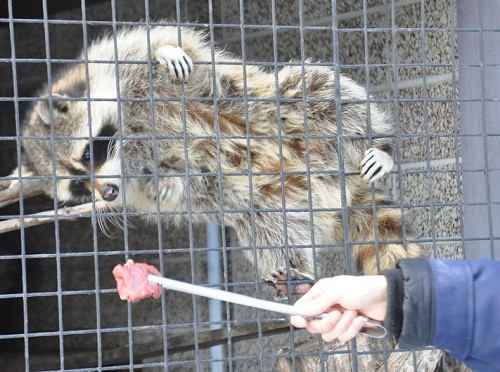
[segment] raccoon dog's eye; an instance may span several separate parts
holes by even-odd
[[[83,155],[83,159],[82,160],[86,162],[90,162],[90,156],[91,158],[90,150],[89,146],[87,146]]]

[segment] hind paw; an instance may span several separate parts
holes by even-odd
[[[361,177],[366,181],[371,183],[377,180],[383,176],[390,172],[394,164],[392,157],[387,153],[376,148],[370,148],[365,152],[365,156],[361,163],[362,170],[361,171]]]
[[[276,271],[274,271],[266,277],[262,278],[267,284],[273,287],[277,290],[277,294],[275,296],[275,300],[286,300],[289,294],[293,295],[304,294],[311,288],[314,283],[314,279],[310,276],[292,268],[281,268]]]
[[[155,56],[157,60],[161,65],[165,65],[168,69],[172,80],[179,82],[185,82],[189,76],[193,68],[193,64],[191,58],[179,47],[167,46],[163,46],[156,50]]]

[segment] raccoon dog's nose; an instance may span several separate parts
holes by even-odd
[[[118,186],[113,184],[108,183],[103,186],[102,197],[104,200],[109,202],[114,201],[117,197],[119,193],[119,188]]]

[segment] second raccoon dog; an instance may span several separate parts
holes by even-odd
[[[50,178],[47,182],[47,194],[63,202],[84,202],[93,198],[107,200],[111,208],[127,207],[142,212],[172,211],[179,213],[165,217],[178,223],[190,210],[195,221],[215,220],[235,229],[241,246],[255,248],[259,273],[273,273],[267,280],[274,282],[288,275],[300,278],[313,278],[311,246],[313,233],[315,243],[322,245],[342,244],[344,240],[341,194],[339,176],[339,154],[343,155],[343,170],[349,175],[345,177],[345,196],[347,203],[348,233],[353,259],[360,273],[375,274],[379,267],[390,267],[401,258],[419,256],[419,247],[414,244],[400,245],[403,228],[402,212],[382,190],[376,188],[372,199],[371,182],[392,169],[393,130],[389,117],[373,103],[368,110],[366,90],[348,77],[340,75],[341,133],[337,130],[336,86],[332,68],[312,66],[286,66],[276,74],[252,65],[243,66],[240,59],[218,50],[212,51],[203,33],[190,28],[160,26],[149,29],[142,27],[124,29],[115,35],[96,40],[81,56],[88,64],[78,64],[64,72],[44,94],[29,115],[23,129],[23,150],[22,175],[52,175],[52,158],[58,178],[55,196]],[[53,143],[47,139],[52,132],[58,139]],[[249,258],[253,259],[253,250],[247,250]],[[337,140],[343,135],[342,149]],[[287,275],[283,267],[292,269]]]

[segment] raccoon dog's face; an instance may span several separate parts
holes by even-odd
[[[85,100],[86,85],[81,65],[65,72],[52,86],[50,100],[47,95],[34,105],[23,128],[22,151],[22,175],[39,177],[47,194],[60,202],[74,204],[91,201],[93,198],[110,202],[117,201],[120,189],[120,164],[117,152],[115,135],[118,131],[117,125],[103,114],[101,115],[92,113],[92,121],[89,126],[89,114],[92,110],[99,111],[98,105],[90,107]],[[17,170],[12,174],[17,177]]]

